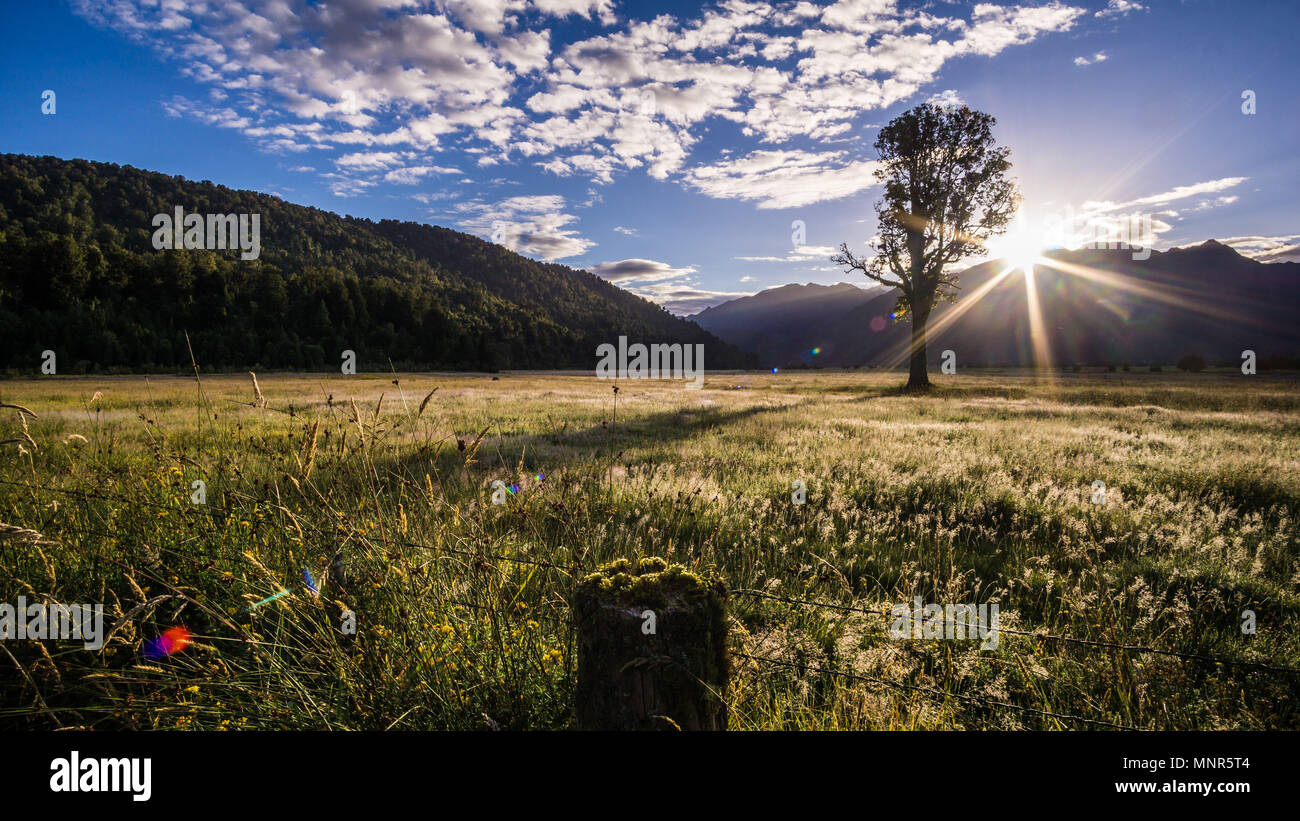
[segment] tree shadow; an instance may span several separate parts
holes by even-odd
[[[716,408],[685,407],[622,419],[615,424],[608,421],[569,430],[567,426],[545,433],[488,435],[481,445],[474,462],[481,466],[500,457],[509,468],[514,469],[523,454],[528,468],[545,460],[545,467],[554,470],[599,458],[612,459],[631,447],[646,444],[669,444],[689,440],[714,429],[725,428],[766,413],[788,411],[803,406],[804,401],[780,405],[756,405],[733,411],[723,411]],[[377,467],[387,467],[404,475],[410,475],[417,466],[421,474],[429,468],[458,469],[464,465],[465,451],[444,448],[435,462],[430,462],[425,448],[377,459]]]

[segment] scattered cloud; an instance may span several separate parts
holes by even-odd
[[[535,256],[546,261],[568,258],[583,254],[596,243],[579,235],[571,226],[578,218],[566,212],[565,199],[559,195],[532,195],[513,197],[493,203],[478,201],[458,203],[452,208],[458,216],[457,223],[461,228],[522,254]]]
[[[604,262],[592,267],[591,271],[601,277],[613,282],[637,281],[646,282],[678,278],[696,272],[694,267],[676,268],[664,262],[637,258],[632,258],[613,262]]]
[[[1072,63],[1077,66],[1085,66],[1102,62],[1109,58],[1104,52],[1096,52],[1091,58],[1084,56],[1076,57]]]
[[[341,168],[353,170],[376,170],[401,163],[397,154],[393,152],[357,152],[343,155],[335,160],[335,164]]]
[[[1089,201],[1084,203],[1082,207],[1084,211],[1104,213],[1133,208],[1142,207],[1167,205],[1173,202],[1195,196],[1222,191],[1246,181],[1249,177],[1228,177],[1224,178],[1176,187],[1168,191],[1117,203],[1110,201]]]
[[[634,287],[628,289],[659,304],[672,313],[679,315],[688,315],[697,313],[709,307],[740,297],[752,295],[751,292],[737,292],[702,289],[689,284],[653,283],[638,288]]]
[[[740,256],[734,258],[743,261],[796,263],[805,263],[813,261],[822,262],[827,260],[836,252],[836,248],[828,246],[813,246],[804,244],[796,246],[784,256]]]
[[[1244,255],[1265,263],[1291,261],[1300,263],[1300,234],[1273,236],[1258,236],[1231,237],[1220,240],[1223,244],[1228,245]]]
[[[589,270],[631,292],[662,305],[666,310],[679,315],[695,313],[713,305],[748,294],[744,293],[704,289],[698,286],[696,266],[676,266],[662,261],[634,258],[596,264]]]
[[[424,177],[432,174],[436,175],[445,174],[456,174],[463,173],[454,167],[426,166],[411,166],[393,170],[386,173],[384,177],[385,181],[401,184],[416,184]]]
[[[931,95],[925,102],[943,107],[959,107],[965,105],[965,102],[954,89],[947,89],[941,92]]]
[[[739,158],[693,168],[686,176],[687,184],[710,197],[757,201],[758,209],[787,209],[854,195],[875,185],[874,173],[880,163],[870,160],[848,160],[842,151],[817,153],[799,150],[761,150]]]
[[[636,229],[629,228],[622,226],[614,226],[613,231],[629,236],[635,237],[640,235]]]
[[[1096,12],[1095,16],[1099,18],[1118,17],[1127,16],[1129,13],[1146,9],[1146,6],[1131,0],[1109,0],[1108,4],[1106,8]]]
[[[1142,245],[1154,247],[1165,245],[1159,237],[1170,232],[1185,213],[1203,211],[1230,205],[1240,198],[1234,195],[1212,197],[1207,196],[1241,184],[1248,177],[1227,177],[1176,187],[1159,193],[1121,201],[1087,201],[1077,207],[1067,206],[1061,211],[1048,215],[1044,222],[1044,242],[1048,245],[1060,245],[1072,248],[1090,244],[1103,238],[1140,237],[1145,234]],[[1169,206],[1187,200],[1193,201],[1176,209]]]
[[[447,163],[440,153],[470,153],[477,168],[526,163],[555,175],[606,184],[636,169],[657,180],[676,180],[713,196],[755,201],[759,208],[780,208],[846,196],[866,188],[868,163],[817,150],[865,127],[865,114],[914,97],[935,81],[948,61],[971,56],[988,57],[1073,28],[1088,10],[1061,2],[920,9],[891,0],[768,3],[728,0],[690,14],[635,19],[617,14],[613,0],[340,0],[328,3],[283,0],[182,4],[173,0],[71,0],[78,15],[153,48],[188,78],[211,87],[204,103],[176,99],[163,104],[170,114],[240,131],[268,152],[335,151],[333,188],[362,191],[372,183],[413,184]],[[690,157],[705,131],[729,122],[754,144],[747,159],[696,166]],[[794,162],[788,182],[761,166],[772,160]],[[1139,6],[1126,0],[1111,0],[1117,15]],[[930,99],[960,100],[955,91],[946,89]],[[589,25],[559,28],[554,24],[581,19]],[[567,42],[558,38],[561,31],[581,33]]]

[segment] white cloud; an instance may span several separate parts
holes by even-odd
[[[622,226],[616,226],[611,230],[625,235],[634,237],[639,236],[639,232],[635,229]]]
[[[1255,236],[1231,237],[1220,240],[1223,244],[1228,245],[1244,255],[1262,262],[1282,262],[1287,261],[1300,262],[1300,234],[1277,236]]]
[[[411,166],[390,171],[386,173],[384,179],[389,182],[401,184],[416,184],[424,177],[431,174],[456,174],[461,172],[454,167],[428,166]]]
[[[689,185],[713,198],[732,198],[757,201],[759,209],[779,209],[799,207],[819,202],[838,199],[856,194],[875,185],[874,172],[880,163],[868,160],[847,161],[843,152],[780,151],[757,151],[740,158],[722,161],[710,166],[698,166],[687,173],[685,179]]]
[[[1095,13],[1096,17],[1101,18],[1126,16],[1132,12],[1146,9],[1146,6],[1131,0],[1109,0],[1107,8],[1101,10]]]
[[[206,124],[224,128],[242,129],[251,125],[251,120],[228,107],[217,109],[204,108],[197,104],[178,96],[174,96],[170,101],[164,101],[162,105],[164,110],[169,116],[178,118],[186,116],[196,119]]]
[[[714,305],[737,298],[751,295],[751,292],[733,292],[702,289],[690,284],[679,284],[659,282],[637,287],[629,287],[628,290],[662,305],[666,310],[678,315],[687,315],[696,313]]]
[[[701,289],[696,281],[696,266],[675,266],[664,261],[636,258],[595,264],[589,270],[631,292],[656,302],[674,314],[691,314],[715,304],[748,294],[744,293]]]
[[[376,170],[401,163],[399,156],[393,152],[359,152],[343,155],[335,160],[336,165],[342,168],[356,170]]]
[[[72,0],[78,14],[154,47],[184,75],[217,91],[209,105],[171,103],[168,112],[243,132],[267,151],[379,149],[338,156],[337,167],[368,180],[402,184],[425,175],[395,168],[450,165],[437,156],[442,150],[476,151],[479,168],[508,163],[536,165],[552,174],[606,183],[633,169],[660,180],[678,179],[713,196],[737,196],[773,208],[845,196],[866,187],[826,168],[827,195],[799,189],[814,182],[819,169],[800,165],[801,159],[863,127],[862,116],[920,94],[949,61],[973,54],[989,58],[1052,33],[1069,31],[1086,10],[1056,1],[1033,5],[937,6],[927,11],[899,6],[897,0],[839,0],[830,4],[724,1],[690,17],[659,14],[648,20],[616,18],[613,0],[279,0],[180,4],[171,0]],[[750,154],[751,163],[775,156],[796,162],[787,184],[737,166],[690,168],[689,156],[707,128],[728,122],[757,144],[777,145],[799,137],[812,145]],[[589,20],[600,32],[575,42],[557,42],[556,20]],[[1116,15],[1134,10],[1139,4],[1112,0]],[[842,159],[848,178],[865,168]],[[959,99],[953,91],[942,91],[939,100]],[[401,152],[399,162],[380,159]],[[645,12],[628,3],[628,14]]]
[[[1085,66],[1102,62],[1107,59],[1107,55],[1103,52],[1096,52],[1091,58],[1084,56],[1077,57],[1073,60],[1073,64],[1077,66]]]
[[[613,282],[633,281],[648,282],[679,278],[696,272],[696,268],[690,266],[677,268],[660,261],[636,258],[630,258],[613,262],[604,262],[589,268],[592,272],[603,278]]]
[[[529,195],[513,197],[493,203],[475,202],[459,203],[454,206],[460,227],[522,254],[536,256],[548,262],[580,255],[597,243],[580,236],[571,226],[578,218],[567,212],[564,197],[557,195]]]
[[[941,92],[931,95],[925,102],[942,107],[959,107],[965,105],[965,102],[954,89],[947,89]]]
[[[1237,201],[1238,196],[1205,197],[1246,182],[1247,177],[1228,177],[1186,185],[1178,186],[1166,191],[1122,201],[1087,201],[1078,207],[1066,206],[1063,210],[1048,215],[1043,222],[1043,242],[1048,245],[1061,245],[1071,248],[1090,245],[1095,242],[1140,235],[1149,225],[1149,232],[1140,244],[1144,246],[1159,247],[1161,235],[1167,234],[1182,217],[1182,212],[1196,212],[1229,205]],[[1169,207],[1183,200],[1194,200],[1190,205],[1178,206],[1182,211]]]
[[[813,246],[804,244],[796,246],[784,256],[740,256],[733,259],[744,261],[776,262],[789,263],[805,263],[813,261],[825,261],[835,254],[837,249],[829,246]]]
[[[1117,203],[1110,201],[1086,201],[1082,207],[1083,211],[1104,213],[1127,209],[1151,206],[1162,206],[1186,198],[1211,193],[1216,193],[1246,181],[1248,177],[1228,177],[1224,178],[1176,187],[1164,192]]]

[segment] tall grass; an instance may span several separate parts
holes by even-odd
[[[651,556],[718,569],[732,587],[878,609],[921,597],[927,602],[998,602],[1003,627],[1300,667],[1299,394],[1295,381],[1164,374],[1074,377],[1052,386],[1015,373],[948,377],[931,397],[898,394],[896,374],[712,375],[702,392],[671,383],[620,383],[617,423],[611,384],[573,375],[263,377],[229,377],[188,378],[51,378],[0,383],[1,422],[0,489],[0,554],[0,601],[103,602],[113,634],[100,653],[73,642],[3,642],[0,723],[9,727],[241,728],[563,728],[572,725],[573,652],[567,600],[576,577],[609,558]],[[976,642],[889,639],[887,619],[736,595],[730,602],[735,651],[794,664],[792,668],[736,657],[729,703],[733,728],[1069,728],[1075,723],[812,671],[829,668],[1041,710],[1149,729],[1295,728],[1300,677],[1148,654],[1105,651],[1003,633],[997,650],[980,652]],[[162,660],[143,659],[141,644],[177,623],[195,632],[194,644]],[[491,504],[491,482],[520,486],[503,505]],[[807,504],[791,504],[791,480],[807,482]],[[1258,633],[1242,635],[1242,611],[1257,613]],[[1091,503],[1093,481],[1106,482],[1106,504]],[[206,482],[206,505],[191,502],[194,480]],[[346,612],[356,615],[356,635],[339,632]],[[425,399],[408,407],[403,387]]]

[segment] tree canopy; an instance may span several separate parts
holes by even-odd
[[[207,370],[338,368],[342,350],[355,350],[361,369],[471,369],[594,367],[596,347],[623,334],[638,342],[705,343],[709,368],[753,367],[755,360],[691,323],[588,272],[532,260],[472,236],[437,226],[352,218],[289,203],[272,196],[110,164],[9,154],[0,156],[0,351],[5,368],[33,372],[44,349],[57,352],[60,371],[188,369],[187,332],[200,365]],[[154,250],[151,219],[180,205],[188,213],[260,213],[262,253],[257,260],[241,260],[239,250]]]
[[[913,327],[909,387],[922,388],[929,384],[926,368],[926,323],[937,298],[955,299],[957,262],[982,251],[990,238],[1004,230],[1020,203],[1016,186],[1006,175],[1011,166],[1008,148],[997,146],[992,136],[993,116],[961,106],[938,106],[926,103],[904,112],[882,128],[874,145],[880,162],[875,175],[884,187],[883,197],[874,205],[879,227],[871,258],[858,258],[844,242],[832,260],[881,284],[899,289],[898,314],[910,315]]]

